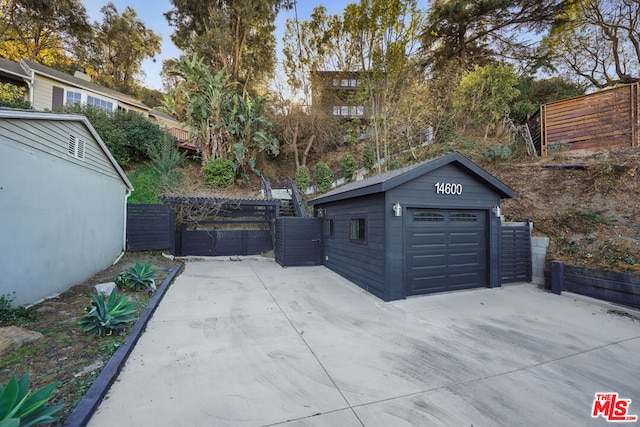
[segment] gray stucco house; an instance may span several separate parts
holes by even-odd
[[[0,295],[16,294],[15,304],[28,304],[63,291],[112,264],[125,249],[126,200],[133,188],[127,177],[87,119],[82,116],[7,109],[0,109],[0,243]]]
[[[316,217],[321,217],[324,224],[322,240],[323,245],[322,264],[385,301],[402,299],[408,296],[453,290],[500,286],[500,257],[501,233],[500,202],[502,198],[511,198],[514,194],[513,190],[461,154],[456,152],[346,185],[312,200]]]

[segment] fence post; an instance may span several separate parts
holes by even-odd
[[[566,290],[564,276],[564,264],[560,261],[553,259],[551,269],[551,292],[555,294],[560,295],[563,290]]]

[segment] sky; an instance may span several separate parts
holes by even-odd
[[[155,61],[146,59],[143,63],[143,70],[146,74],[145,86],[152,89],[162,90],[162,81],[160,75],[162,68],[162,59],[175,58],[179,57],[181,52],[172,42],[170,37],[173,32],[173,28],[169,26],[163,14],[173,8],[169,0],[140,1],[126,0],[111,0],[116,7],[118,13],[122,13],[127,6],[131,6],[136,12],[139,18],[146,26],[162,36],[161,54],[156,56]],[[297,9],[299,20],[305,20],[309,18],[314,7],[321,5],[325,6],[328,14],[341,14],[347,2],[343,0],[298,0]],[[279,57],[282,49],[282,37],[284,33],[286,18],[295,18],[294,10],[280,12],[276,20],[276,27],[277,54]],[[99,10],[110,1],[108,0],[81,0],[87,10],[91,22],[95,21],[102,22],[102,14]]]

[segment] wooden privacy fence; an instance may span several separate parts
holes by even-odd
[[[322,264],[322,256],[323,252],[322,241],[322,219],[313,217],[280,217],[275,220],[275,231],[276,235],[274,252],[276,262],[282,266],[313,266]]]
[[[173,211],[170,206],[161,204],[127,204],[127,230],[126,234],[127,250],[134,251],[158,250],[169,249],[172,247],[172,237],[174,225]]]
[[[500,269],[501,283],[530,282],[532,278],[531,228],[529,222],[521,223],[503,223],[501,231],[501,256],[500,261],[501,265]]]
[[[557,151],[602,148],[617,146],[640,146],[640,119],[639,110],[640,104],[639,93],[640,83],[631,84],[542,105],[539,111],[527,123],[538,153],[544,157]]]

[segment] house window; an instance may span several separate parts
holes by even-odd
[[[363,218],[358,218],[356,219],[350,219],[350,240],[358,242],[366,242],[366,220]]]
[[[334,235],[334,220],[332,219],[324,219],[323,224],[324,231],[324,235],[328,237],[333,237]]]
[[[349,82],[351,87],[357,87],[358,83],[357,85],[357,80],[355,79],[350,79],[350,81]]]
[[[352,117],[353,116],[364,116],[364,106],[333,106],[333,115],[336,116]]]
[[[85,142],[74,135],[69,135],[68,152],[69,155],[78,159],[84,160],[85,154]]]
[[[67,91],[66,94],[66,104],[69,105],[76,104],[80,104],[81,102],[81,93],[71,91]]]
[[[108,111],[110,112],[113,111],[113,103],[108,101],[97,98],[92,96],[88,96],[87,99],[87,105],[91,105]]]

